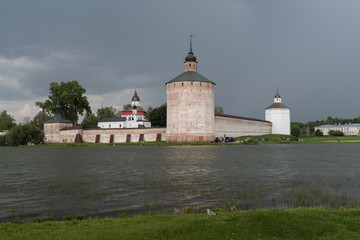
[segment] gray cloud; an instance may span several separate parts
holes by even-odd
[[[165,83],[183,71],[183,62],[188,50],[188,35],[194,33],[193,50],[199,61],[198,71],[216,83],[215,96],[216,105],[222,105],[227,113],[264,119],[264,108],[271,104],[278,86],[285,104],[291,107],[292,121],[305,121],[323,119],[330,115],[338,117],[356,117],[360,115],[357,111],[356,97],[360,84],[360,69],[358,65],[360,56],[359,7],[359,1],[311,0],[297,1],[273,0],[179,1],[158,0],[150,1],[81,0],[47,1],[43,0],[25,1],[3,0],[0,5],[0,107],[12,110],[16,116],[15,105],[22,108],[20,103],[37,99],[42,100],[47,97],[50,82],[77,80],[84,86],[97,105],[102,101],[104,105],[120,106],[126,104],[134,89],[140,89],[141,99],[146,105],[158,106],[166,101]],[[9,64],[24,60],[30,66]]]

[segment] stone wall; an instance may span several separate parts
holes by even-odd
[[[165,141],[166,128],[159,128],[127,129],[99,129],[97,128],[87,129],[69,128],[65,128],[59,132],[59,138],[60,138],[59,142],[74,142],[77,134],[80,134],[84,142],[90,142],[95,143],[98,135],[98,143],[110,143],[111,135],[113,135],[113,142],[115,143],[126,142],[128,134],[130,137],[130,142],[139,142],[141,134],[143,134],[143,141],[156,141],[159,133],[161,136],[161,141]]]
[[[224,136],[228,137],[251,136],[261,135],[268,134],[272,134],[272,123],[267,121],[256,119],[229,115],[221,114],[215,114],[215,136],[218,137],[224,137]]]
[[[58,143],[63,142],[63,138],[64,137],[60,136],[60,130],[65,128],[72,127],[73,124],[71,123],[45,123],[44,126],[44,134],[45,134],[44,138],[44,142]]]
[[[209,141],[213,140],[215,136],[214,133],[214,84],[205,82],[183,82],[175,82],[166,84],[167,92],[167,142],[190,142]]]

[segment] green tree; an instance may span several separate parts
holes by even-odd
[[[131,110],[131,106],[132,108],[131,104],[127,104],[123,105],[123,111],[127,111]]]
[[[319,129],[317,129],[314,134],[315,136],[319,137],[323,136],[323,132]]]
[[[78,114],[83,115],[85,110],[87,113],[91,113],[91,109],[88,101],[86,96],[84,96],[86,90],[75,80],[67,82],[61,82],[60,85],[54,81],[50,85],[50,94],[47,100],[43,102],[36,102],[36,105],[41,108],[49,114],[54,112],[57,101],[59,95],[60,104],[62,108],[61,110],[64,117],[69,120],[74,122],[76,125],[78,120]]]
[[[93,113],[89,114],[87,112],[81,124],[83,127],[88,128],[95,126],[96,126],[96,124],[98,120],[98,119]]]
[[[107,107],[103,108],[99,108],[97,111],[97,117],[99,120],[105,118],[114,117],[116,116],[116,112],[117,112],[116,108],[112,107]]]
[[[30,122],[30,124],[39,128],[42,130],[43,130],[44,126],[44,122],[50,119],[51,117],[43,111],[40,111]]]
[[[159,107],[155,108],[154,108],[149,112],[147,114],[148,118],[151,123],[153,127],[166,127],[166,120],[167,110],[167,106],[168,105],[164,104]]]
[[[38,144],[42,141],[44,137],[44,133],[37,127],[29,124],[26,124],[22,125],[18,125],[12,128],[6,136],[6,141],[7,141],[9,145],[15,146],[24,145],[28,143],[29,142],[36,144]]]
[[[0,130],[9,130],[15,126],[16,126],[15,120],[11,115],[7,114],[7,111],[5,110],[1,112],[0,117]]]
[[[7,144],[6,139],[6,135],[0,135],[0,146],[6,146],[6,142]]]
[[[344,133],[341,131],[334,130],[330,130],[329,133],[330,136],[344,136]]]
[[[223,107],[221,106],[215,106],[214,108],[215,114],[223,114],[224,112]]]
[[[294,137],[299,137],[300,135],[300,131],[301,133],[300,127],[299,127],[295,125],[296,126],[292,126],[291,129],[291,135]]]

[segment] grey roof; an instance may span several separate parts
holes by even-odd
[[[316,128],[336,128],[351,127],[360,127],[360,124],[354,123],[355,124],[350,123],[349,124],[337,125],[323,125],[315,127]]]
[[[55,113],[55,116],[44,123],[73,123],[73,122],[64,118],[61,113]]]
[[[291,109],[285,105],[281,103],[273,103],[273,104],[266,108],[267,109],[282,108]]]
[[[255,121],[270,123],[272,122],[264,120],[253,118],[244,117],[240,116],[237,116],[225,114],[221,114],[215,113],[215,116],[229,118],[233,118],[246,120]]]
[[[126,121],[126,117],[111,117],[109,118],[104,118],[98,121],[99,122],[121,122]]]
[[[215,85],[216,84],[200,74],[196,72],[190,71],[188,71],[181,74],[165,84],[176,82],[204,82],[211,83]]]

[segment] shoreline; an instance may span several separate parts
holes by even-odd
[[[155,142],[137,142],[105,143],[45,143],[41,145],[32,145],[34,146],[21,145],[21,147],[25,147],[60,146],[206,146],[204,145],[211,146],[234,145],[251,145],[274,144],[321,144],[319,143],[327,144],[350,143],[360,143],[360,136],[329,137],[328,136],[318,137],[309,137],[307,136],[299,137],[300,141],[295,141],[290,138],[290,136],[282,135],[264,135],[260,136],[249,136],[237,137],[235,142],[228,143],[222,142],[213,143],[209,142],[167,142],[163,141]]]

